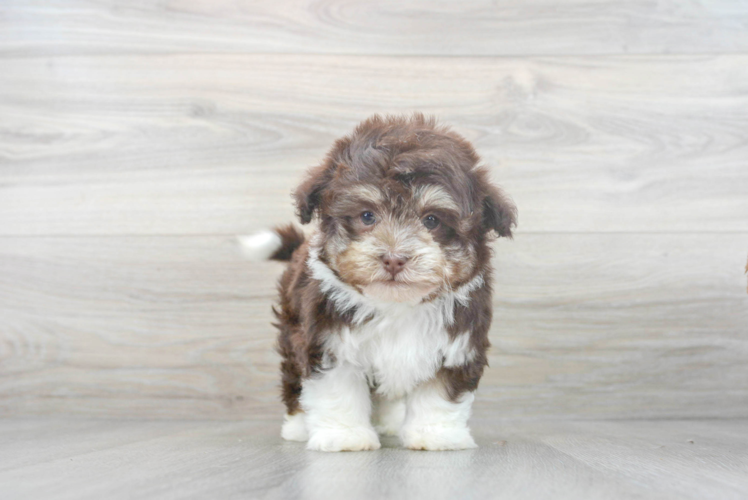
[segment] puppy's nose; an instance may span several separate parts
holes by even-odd
[[[408,258],[387,254],[382,257],[382,261],[385,268],[392,276],[394,278],[404,267]]]

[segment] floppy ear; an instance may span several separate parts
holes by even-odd
[[[512,227],[515,227],[517,223],[517,208],[500,189],[487,183],[485,184],[486,192],[483,199],[483,207],[482,224],[486,232],[493,230],[501,237],[512,237]]]
[[[310,222],[315,212],[319,207],[324,191],[332,179],[333,168],[326,162],[321,165],[312,168],[308,171],[306,179],[302,183],[295,191],[293,195],[296,204],[297,214],[302,224],[306,224]]]

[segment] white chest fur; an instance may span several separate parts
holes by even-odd
[[[454,291],[446,293],[433,301],[416,305],[376,303],[341,281],[318,257],[318,250],[312,246],[308,262],[313,278],[319,281],[321,291],[333,301],[340,312],[353,312],[352,326],[343,328],[329,337],[326,348],[334,356],[337,363],[347,363],[369,377],[377,386],[377,392],[388,397],[399,397],[410,391],[418,384],[432,378],[442,366],[458,366],[471,360],[474,354],[470,345],[470,332],[462,332],[452,339],[446,329],[453,323],[455,306],[468,306],[471,292],[484,285],[481,275]]]
[[[366,375],[379,393],[390,398],[399,397],[409,392],[417,385],[433,377],[442,366],[455,366],[463,364],[471,358],[469,332],[465,332],[452,339],[446,330],[445,319],[439,304],[426,304],[418,306],[403,306],[393,305],[379,310],[374,319],[362,325],[344,329],[338,334],[331,337],[327,346],[334,355],[338,362],[350,364]]]

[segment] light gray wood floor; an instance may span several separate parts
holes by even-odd
[[[280,440],[278,421],[249,421],[234,422],[200,421],[69,420],[47,419],[0,420],[0,495],[4,500],[167,499],[213,498],[222,500],[271,498],[325,499],[542,499],[704,499],[724,500],[748,498],[748,420],[621,421],[520,421],[474,418],[472,427],[480,449],[454,452],[422,452],[399,449],[396,438],[387,438],[379,451],[330,454],[304,451],[303,444]]]

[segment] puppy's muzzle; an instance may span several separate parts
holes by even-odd
[[[391,254],[386,254],[382,256],[382,263],[385,269],[392,277],[394,279],[398,273],[400,273],[404,268],[408,259],[407,257]]]

